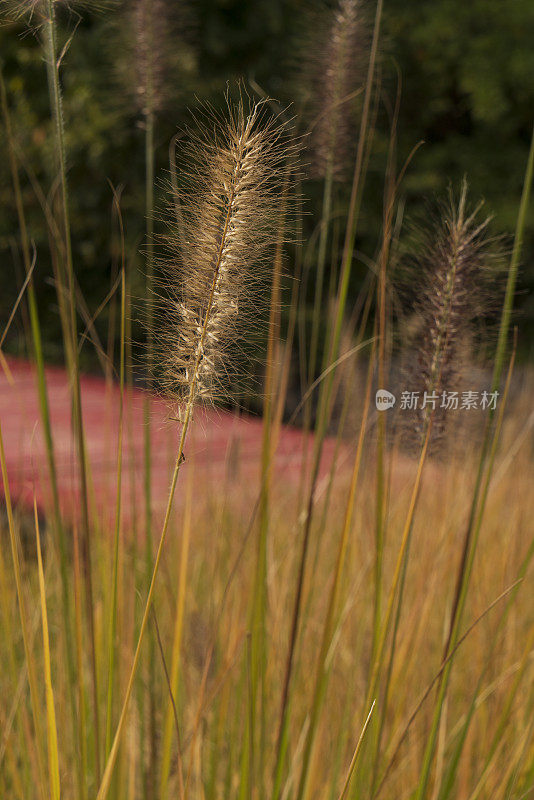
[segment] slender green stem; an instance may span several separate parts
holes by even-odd
[[[283,208],[278,232],[272,279],[266,361],[266,373],[263,415],[261,477],[259,512],[259,531],[251,625],[250,654],[250,677],[251,687],[250,698],[252,705],[250,717],[254,723],[256,717],[258,686],[260,698],[260,741],[257,750],[259,759],[258,774],[260,798],[263,794],[263,761],[265,750],[265,715],[266,711],[265,676],[267,660],[266,632],[267,572],[267,548],[270,522],[269,513],[271,462],[274,457],[273,444],[273,429],[274,425],[273,400],[275,390],[280,321],[280,302],[285,216]],[[249,736],[254,738],[254,729],[250,729]],[[284,191],[284,202],[286,194],[286,187]],[[252,767],[256,766],[253,760]]]
[[[129,702],[131,695],[140,657],[141,649],[146,629],[152,603],[156,579],[161,559],[170,519],[176,486],[181,464],[185,441],[192,413],[192,404],[190,403],[187,408],[179,444],[178,451],[172,478],[164,521],[155,560],[148,594],[140,627],[136,649],[126,689],[122,708],[115,734],[97,795],[96,800],[103,800],[107,797],[120,742],[129,706]]]
[[[310,345],[310,353],[308,375],[308,383],[312,383],[315,377],[315,371],[317,360],[317,354],[321,320],[323,316],[323,289],[329,227],[332,210],[333,178],[333,153],[329,152],[324,183],[321,223],[317,262],[316,281]]]
[[[154,278],[154,180],[155,174],[154,151],[154,130],[155,120],[151,105],[152,82],[149,59],[146,90],[149,108],[145,116],[145,186],[146,268],[147,340],[146,345],[148,374],[147,385],[149,391],[145,394],[143,407],[144,437],[144,491],[145,513],[145,566],[147,578],[151,573],[153,561],[152,509],[152,463],[151,440],[151,417],[150,413],[151,401],[150,390],[152,386],[153,360]],[[154,690],[155,682],[155,640],[150,635],[147,658],[148,682],[150,756],[146,787],[147,797],[152,798],[155,793],[156,771],[156,754],[157,744],[155,696]]]
[[[178,756],[179,800],[184,800],[185,796],[183,781],[183,768],[181,746],[178,725],[176,721],[176,705],[174,699],[177,695],[181,664],[181,652],[187,579],[188,556],[191,531],[191,516],[193,481],[192,475],[188,481],[188,486],[186,495],[180,557],[179,562],[178,593],[175,611],[174,630],[171,666],[169,680],[169,700],[165,722],[162,743],[162,756],[159,789],[159,800],[167,800],[168,794],[168,786],[171,763],[171,746],[174,727],[177,736]]]
[[[378,345],[377,372],[378,388],[385,389],[386,366],[387,322],[386,293],[387,269],[391,244],[397,184],[395,169],[396,143],[396,129],[399,107],[399,95],[397,101],[392,121],[385,181],[385,193],[383,223],[383,238],[379,261],[379,278],[377,286],[378,330]],[[375,551],[374,574],[374,597],[372,643],[373,660],[376,653],[380,631],[382,604],[382,580],[387,508],[386,503],[385,453],[387,431],[386,414],[378,414],[377,428],[376,496],[375,513]]]
[[[47,730],[50,794],[51,800],[60,800],[60,783],[58,749],[57,727],[55,710],[50,653],[50,645],[45,583],[42,559],[42,553],[36,500],[34,494],[34,516],[36,543],[41,610],[43,645],[43,654],[45,678],[45,688],[47,719]]]
[[[520,261],[526,221],[528,211],[534,171],[534,129],[533,129],[522,194],[516,226],[513,249],[509,269],[496,352],[492,387],[494,391],[498,390],[505,361],[508,344],[508,338],[518,272]]]
[[[121,272],[121,306],[120,339],[119,396],[119,407],[117,467],[115,529],[114,537],[111,594],[112,600],[109,618],[108,645],[108,675],[105,750],[105,758],[108,757],[111,744],[113,704],[116,639],[119,565],[120,549],[121,522],[123,434],[124,397],[125,355],[125,270],[123,262]],[[124,253],[124,243],[121,251]]]
[[[146,220],[146,292],[147,314],[147,362],[148,370],[147,383],[149,390],[152,385],[154,300],[153,295],[154,273],[154,243],[153,239],[154,229],[153,215],[154,205],[154,116],[150,112],[146,117],[145,123],[146,127],[145,134],[146,200],[145,212]],[[144,477],[145,507],[145,526],[147,567],[150,572],[152,559],[151,470],[151,439],[150,416],[150,395],[147,391],[144,400],[144,452],[145,470]]]
[[[87,467],[87,461],[82,412],[77,335],[76,293],[73,263],[66,161],[64,119],[58,67],[58,51],[56,40],[55,9],[53,0],[47,0],[47,17],[45,23],[45,30],[48,78],[55,131],[55,146],[61,186],[61,211],[63,224],[65,268],[69,302],[69,315],[68,328],[64,333],[72,399],[74,431],[77,443],[83,537],[82,541],[86,595],[86,611],[89,625],[91,652],[95,754],[95,762],[97,781],[100,775],[100,731],[94,621],[94,612],[90,548]],[[65,280],[63,269],[60,276]],[[62,292],[62,286],[57,291]]]
[[[379,413],[377,424],[377,451],[376,476],[375,534],[374,591],[373,624],[373,638],[372,651],[374,657],[378,640],[381,618],[382,579],[385,523],[385,475],[386,417],[385,413]],[[389,235],[389,230],[386,226],[380,262],[380,272],[378,284],[378,361],[377,366],[378,388],[384,388],[385,372],[386,307],[386,295],[385,291],[387,258],[389,249],[386,239]]]

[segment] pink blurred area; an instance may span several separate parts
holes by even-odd
[[[226,486],[252,499],[259,492],[262,437],[262,423],[260,419],[211,408],[198,408],[185,447],[186,460],[180,474],[180,482],[185,482],[192,470],[196,495],[208,499]],[[32,509],[34,495],[41,513],[47,514],[51,503],[51,492],[46,451],[40,414],[35,370],[29,362],[9,358],[0,367],[0,421],[6,456],[10,492],[15,506]],[[92,522],[103,529],[112,528],[116,512],[118,439],[120,394],[117,384],[99,377],[83,376],[81,381],[83,416],[89,467],[90,502]],[[75,524],[79,515],[79,485],[74,436],[72,432],[70,396],[67,373],[61,368],[47,367],[46,375],[60,502],[65,520]],[[125,392],[124,409],[122,489],[122,527],[128,527],[135,523],[141,529],[144,516],[143,406],[145,394],[141,389],[130,389]],[[152,445],[152,500],[154,517],[159,518],[164,511],[178,442],[179,426],[167,404],[160,398],[152,397],[150,401]],[[306,443],[299,429],[282,427],[276,445],[276,454],[272,477],[278,486],[298,486]],[[333,456],[335,443],[327,439],[322,466],[324,473]],[[177,491],[177,504],[184,493]],[[0,493],[5,491],[1,482]]]

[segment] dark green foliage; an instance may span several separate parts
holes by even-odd
[[[356,247],[372,259],[382,218],[383,172],[389,137],[388,106],[393,105],[397,87],[397,67],[402,81],[402,99],[398,131],[398,161],[401,165],[419,139],[426,141],[413,160],[403,185],[407,213],[417,212],[427,195],[441,192],[467,174],[473,196],[484,196],[498,232],[513,233],[531,128],[534,103],[534,6],[530,0],[471,0],[424,0],[416,4],[390,0],[385,5],[384,34],[381,50],[383,104],[377,118],[377,131]],[[113,59],[120,57],[120,48],[109,47],[109,33],[116,10],[92,16],[85,12],[63,61],[62,74],[66,120],[75,268],[88,308],[94,313],[109,290],[112,279],[112,196],[108,181],[122,188],[121,201],[130,267],[135,267],[144,232],[144,144],[140,118],[115,79]],[[171,101],[157,117],[156,134],[158,175],[167,178],[169,141],[199,99],[221,107],[227,82],[254,80],[264,91],[299,110],[299,97],[292,97],[292,65],[308,56],[294,52],[297,31],[305,25],[306,5],[296,0],[200,0],[188,4],[191,22],[183,68],[174,76]],[[54,171],[45,66],[37,32],[29,33],[21,23],[0,29],[0,47],[18,145],[47,196],[53,183]],[[59,329],[46,226],[40,206],[27,176],[23,175],[24,199],[38,258],[36,281],[48,358],[60,358]],[[17,230],[7,160],[0,161],[0,248],[3,268],[0,273],[0,321],[6,320],[18,290],[22,269],[14,255]],[[530,350],[525,336],[534,328],[534,306],[526,292],[534,283],[534,219],[528,221],[518,306],[523,317],[521,350]],[[303,187],[309,200],[305,234],[314,230],[322,189],[316,181]],[[79,19],[73,12],[61,12],[64,42]],[[345,211],[349,187],[339,187],[334,213]],[[368,268],[361,263],[356,268],[352,291],[356,292]],[[97,324],[102,338],[106,338],[108,309],[104,310]],[[144,278],[133,268],[129,273],[138,276],[132,289],[141,294]],[[9,342],[13,351],[19,346],[16,326]],[[92,350],[85,347],[81,358],[93,360]]]

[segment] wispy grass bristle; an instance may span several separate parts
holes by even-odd
[[[360,0],[339,0],[335,8],[325,7],[318,18],[307,44],[308,54],[303,76],[311,92],[310,108],[312,116],[310,135],[310,145],[313,157],[312,161],[315,172],[321,177],[327,174],[331,159],[334,176],[341,178],[352,165],[357,139],[357,96],[364,83],[368,58],[369,30]]]
[[[95,12],[102,11],[114,4],[114,0],[3,0],[0,4],[0,22],[12,23],[23,20],[33,28],[38,28],[49,20],[51,15],[51,8],[55,11],[60,8],[75,11],[84,10]]]
[[[169,0],[131,0],[122,4],[122,13],[117,14],[115,35],[113,43],[115,64],[118,79],[137,112],[144,117],[161,112],[179,92],[179,82],[175,79],[179,71],[182,75],[192,66],[192,51],[188,42],[191,37],[191,16],[186,2],[173,3]]]
[[[188,190],[179,198],[183,220],[180,226],[170,214],[159,263],[162,277],[158,281],[161,313],[156,314],[157,324],[154,332],[156,376],[168,394],[180,403],[186,402],[193,385],[194,399],[226,398],[239,378],[236,365],[241,359],[243,338],[250,325],[259,324],[265,302],[261,288],[269,262],[269,245],[274,243],[283,188],[290,169],[288,158],[298,145],[288,135],[287,125],[269,115],[265,101],[254,104],[241,100],[235,106],[228,102],[229,118],[224,121],[208,110],[206,119],[196,124],[186,151]]]
[[[423,396],[440,395],[444,392],[458,391],[463,369],[472,357],[476,321],[482,318],[489,308],[499,260],[499,250],[496,240],[488,234],[490,218],[481,216],[482,202],[470,209],[467,194],[467,184],[464,180],[457,200],[451,190],[447,201],[439,207],[434,221],[419,231],[416,253],[406,268],[411,293],[417,288],[412,308],[417,324],[412,334],[413,356],[406,368],[403,389],[420,394],[419,408],[405,417],[412,417],[405,427],[406,437],[420,444],[432,416],[432,440],[435,444],[445,433],[446,412],[441,403],[428,403],[425,408],[421,408]]]

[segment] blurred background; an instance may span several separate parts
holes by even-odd
[[[416,4],[390,0],[385,3],[380,50],[381,95],[356,246],[357,255],[350,295],[355,299],[374,258],[382,222],[385,163],[390,140],[392,108],[400,91],[397,161],[399,170],[417,143],[423,142],[411,160],[400,191],[402,217],[399,237],[404,236],[404,221],[423,214],[427,199],[468,177],[472,199],[484,198],[496,233],[512,236],[528,150],[534,95],[534,4],[529,0],[471,0],[423,0]],[[143,121],[134,96],[127,86],[128,67],[120,63],[125,54],[123,9],[110,6],[97,12],[62,8],[59,14],[64,47],[62,74],[66,122],[75,270],[88,312],[93,315],[107,295],[114,280],[111,182],[120,192],[132,294],[143,296],[142,251],[145,235],[145,173]],[[155,129],[157,194],[169,172],[169,141],[189,122],[190,110],[205,102],[222,109],[227,84],[234,93],[238,79],[252,95],[265,93],[306,121],[306,64],[310,59],[309,32],[316,6],[292,0],[198,0],[180,8],[172,22],[179,40],[166,81],[165,100],[157,111]],[[52,362],[62,359],[61,333],[44,214],[35,190],[36,182],[47,195],[54,181],[53,142],[45,69],[37,24],[32,32],[23,21],[0,27],[0,49],[12,118],[23,166],[24,203],[39,261],[35,276],[46,358]],[[22,283],[23,270],[16,248],[17,226],[7,158],[0,160],[0,321],[5,324]],[[534,215],[530,212],[516,307],[521,333],[519,343],[520,359],[532,358],[534,323]],[[308,242],[318,224],[323,185],[308,174],[301,189],[305,198],[304,237]],[[23,355],[24,341],[20,321],[12,327],[5,351]],[[350,178],[336,190],[334,217],[347,209]],[[108,335],[110,303],[101,310],[95,324],[103,340]],[[85,345],[80,356],[85,370],[96,366],[95,350]],[[295,273],[295,251],[287,248],[285,268],[289,276]],[[143,336],[134,323],[134,339]],[[313,281],[308,281],[311,305]],[[375,8],[369,6],[370,26]],[[76,46],[68,46],[74,32]]]

